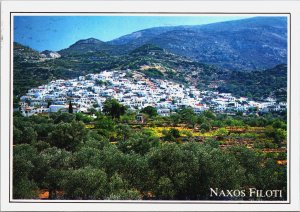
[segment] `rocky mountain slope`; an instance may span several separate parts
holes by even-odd
[[[107,43],[131,50],[146,43],[154,44],[171,52],[203,63],[214,64],[226,69],[235,70],[259,70],[273,67],[278,64],[283,63],[287,63],[287,19],[283,17],[257,17],[252,18],[225,22],[196,26],[161,27],[142,30],[128,35],[123,36]]]
[[[98,53],[116,56],[124,55],[145,44],[153,44],[170,52],[198,62],[219,66],[224,69],[233,70],[249,71],[267,69],[283,63],[287,63],[287,19],[284,17],[257,17],[245,19],[195,26],[158,27],[142,30],[129,34],[108,42],[104,42],[93,38],[78,41],[68,48],[58,51],[62,56],[79,55],[86,53]]]

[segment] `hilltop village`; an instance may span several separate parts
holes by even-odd
[[[270,97],[260,102],[250,100],[244,97],[237,98],[228,93],[222,93],[210,91],[201,91],[193,86],[187,86],[167,80],[150,78],[145,77],[144,73],[127,71],[107,71],[97,74],[90,74],[73,79],[65,80],[59,79],[29,90],[26,95],[20,98],[20,110],[23,116],[30,116],[34,114],[49,113],[61,111],[68,111],[70,102],[72,102],[73,111],[87,113],[91,107],[101,111],[103,104],[107,98],[113,98],[117,100],[122,104],[133,110],[140,110],[148,106],[155,107],[159,115],[164,116],[169,116],[172,112],[185,107],[192,107],[197,114],[205,110],[211,110],[217,113],[223,113],[232,114],[238,112],[248,113],[259,112],[266,113],[272,111],[279,111],[286,110],[286,102],[276,102],[276,99]]]

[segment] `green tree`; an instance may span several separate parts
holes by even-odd
[[[64,196],[69,199],[82,199],[86,200],[91,199],[104,199],[108,191],[107,181],[107,177],[106,173],[102,170],[89,167],[82,168],[73,170],[71,169],[65,172],[65,176],[62,182],[62,186],[64,191]]]
[[[37,139],[37,134],[33,127],[32,128],[32,123],[30,120],[30,119],[23,117],[14,117],[13,128],[13,140],[14,144],[20,144],[25,143],[29,144],[36,141]]]
[[[155,182],[159,182],[161,179],[161,184],[154,183],[154,187],[153,190],[157,192],[157,197],[165,193],[169,193],[169,197],[174,194],[174,198],[188,198],[188,194],[191,182],[195,182],[194,176],[199,175],[199,166],[198,162],[197,157],[194,156],[192,151],[186,151],[182,148],[186,145],[178,145],[173,143],[169,143],[161,146],[160,148],[154,148],[147,154],[148,158],[149,168],[153,170],[155,176],[151,179]]]
[[[285,122],[279,119],[275,119],[273,122],[272,127],[273,125],[273,128],[277,129],[281,129],[286,130],[287,128],[287,126]]]
[[[145,113],[145,114],[149,115],[150,118],[152,118],[158,115],[157,110],[157,109],[151,106],[148,106],[144,108],[141,110],[141,113]]]
[[[124,164],[124,154],[115,146],[117,145],[107,145],[101,150],[100,157],[100,164],[97,166],[104,169],[109,178],[113,176],[113,175],[121,170]]]
[[[223,128],[219,128],[214,134],[218,137],[218,139],[222,140],[223,139],[229,134],[229,131],[227,129]]]
[[[110,193],[107,199],[114,200],[136,200],[141,199],[141,197],[140,193],[136,190],[130,189],[129,186],[128,182],[122,178],[119,174],[118,175],[117,173],[113,175],[110,180],[109,187]]]
[[[38,141],[35,143],[34,142],[34,146],[38,151],[39,152],[43,151],[43,150],[51,147],[49,143],[50,142],[40,140]]]
[[[213,188],[232,189],[237,189],[241,188],[245,179],[245,172],[244,168],[240,166],[238,162],[232,154],[225,152],[219,148],[206,147],[207,151],[209,151],[209,155],[204,166],[205,166],[206,176],[208,179],[208,185]]]
[[[209,132],[211,128],[210,124],[208,123],[202,123],[200,126],[201,133],[202,132]]]
[[[85,125],[81,122],[72,121],[71,123],[66,123],[62,122],[56,125],[55,126],[54,130],[50,133],[49,137],[49,141],[52,146],[55,146],[59,148],[63,148],[69,151],[75,151],[81,143],[82,144],[85,140],[87,132],[85,128]]]
[[[180,134],[179,130],[175,129],[177,128],[172,128],[168,131],[165,131],[163,132],[164,136],[164,140],[168,141],[172,141],[175,142],[177,138],[181,137],[180,136]]]
[[[214,120],[211,122],[211,126],[214,127],[219,127],[217,128],[225,127],[225,123],[223,121],[219,120]]]
[[[245,180],[244,185],[260,186],[261,173],[262,169],[261,165],[263,161],[263,160],[262,156],[257,153],[253,150],[246,148],[248,147],[242,146],[233,146],[228,149],[232,156],[233,154],[235,158],[236,158],[238,162],[245,170]]]
[[[73,113],[73,108],[72,103],[73,102],[69,101],[69,105],[68,110],[69,113]]]
[[[37,140],[43,140],[43,141],[47,140],[48,137],[50,132],[52,132],[55,127],[55,125],[51,123],[38,123],[40,124],[36,124],[35,123],[34,128],[37,134]]]
[[[184,123],[191,126],[192,127],[194,127],[197,121],[197,117],[193,109],[189,107],[187,108],[185,108],[179,111],[178,113],[180,116],[180,120]]]
[[[179,130],[175,129],[177,128],[172,128],[169,130],[169,134],[175,138],[179,138],[180,137],[180,133]]]
[[[93,105],[94,106],[88,109],[89,114],[96,114],[98,111],[94,108],[99,107],[98,103],[94,103]]]
[[[180,122],[180,115],[177,113],[173,113],[175,114],[171,114],[169,118],[171,123],[173,127],[176,127]]]
[[[56,199],[56,191],[62,189],[61,184],[62,179],[63,180],[64,176],[63,174],[65,170],[69,170],[70,166],[72,160],[71,153],[63,149],[59,149],[56,147],[53,147],[45,149],[40,153],[41,158],[41,162],[42,164],[40,170],[35,170],[36,177],[35,177],[37,182],[39,182],[40,186],[43,188],[47,188],[49,191],[49,198],[52,199]]]
[[[75,121],[75,115],[70,113],[66,113],[58,112],[56,113],[52,113],[50,114],[50,118],[52,119],[54,124],[57,124],[61,122],[67,123],[71,123],[74,119]]]
[[[120,122],[125,123],[132,123],[136,120],[135,116],[136,118],[136,113],[132,112],[126,112],[125,114],[120,117]]]
[[[110,138],[114,136],[115,132],[115,122],[111,119],[109,117],[103,116],[99,116],[95,121],[95,129],[97,129],[98,133],[108,138]]]
[[[31,180],[29,180],[25,178],[22,178],[17,181],[19,182],[15,182],[13,186],[13,198],[16,199],[37,199],[38,197],[38,191],[37,193],[38,188],[35,182]]]
[[[214,120],[216,117],[216,115],[210,110],[205,110],[207,111],[203,111],[203,113],[202,113],[206,118]]]
[[[143,155],[147,153],[151,148],[157,146],[159,143],[159,139],[155,137],[149,133],[144,131],[145,132],[138,132],[134,134],[128,139],[118,142],[118,147],[122,152],[127,153],[137,153]]]
[[[104,136],[99,134],[98,132],[93,130],[94,131],[89,130],[91,131],[88,131],[85,145],[84,146],[93,148],[101,150],[105,147],[103,146],[109,145],[109,138],[105,137]]]
[[[243,112],[241,111],[237,111],[236,114],[236,116],[243,116]]]
[[[129,125],[125,124],[117,124],[115,130],[116,128],[117,139],[122,141],[124,142],[130,137],[133,132]]]
[[[268,137],[273,139],[274,143],[279,144],[277,145],[282,145],[282,144],[287,138],[287,134],[286,130],[285,130],[281,128],[275,128],[272,126],[267,126],[265,129],[265,135]]]
[[[124,106],[117,101],[118,100],[112,99],[108,99],[104,102],[103,107],[103,113],[111,117],[113,118],[111,119],[119,119],[121,115],[124,115],[126,110],[125,106]]]
[[[25,127],[22,132],[22,143],[29,143],[33,142],[37,140],[37,134],[35,130],[31,127]]]
[[[160,177],[158,181],[158,184],[155,191],[156,194],[158,199],[164,199],[168,200],[173,199],[176,194],[176,188],[175,190],[174,185],[171,180],[167,177],[163,176],[164,177]]]
[[[142,193],[146,193],[150,191],[153,187],[152,180],[154,176],[153,177],[153,173],[151,170],[148,165],[148,161],[146,156],[132,152],[131,153],[125,154],[123,156],[123,160],[122,158],[123,163],[120,167],[118,171],[118,172],[122,177],[125,180],[129,183],[129,188],[133,188],[136,189]]]
[[[261,177],[259,181],[260,183],[261,184],[256,187],[263,189],[268,189],[266,190],[273,189],[277,189],[279,188],[283,190],[283,198],[278,198],[281,199],[286,199],[287,197],[287,170],[286,166],[284,166],[278,165],[274,159],[269,158],[267,159],[266,159],[261,170]]]
[[[99,160],[102,158],[100,157],[101,151],[99,149],[87,146],[85,146],[73,153],[72,161],[73,167],[78,168],[82,168],[90,166],[96,168],[98,167],[101,162]]]
[[[75,116],[77,121],[81,121],[85,123],[89,123],[93,121],[93,118],[91,116],[83,114],[84,113],[78,112]]]
[[[13,126],[13,143],[15,144],[19,144],[23,143],[22,136],[22,131],[17,128],[18,127]]]
[[[13,198],[18,199],[26,199],[37,198],[37,192],[36,192],[38,188],[36,183],[33,178],[33,174],[40,160],[37,150],[29,144],[19,144],[14,147],[13,152]]]

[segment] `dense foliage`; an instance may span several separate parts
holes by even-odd
[[[56,113],[45,116],[22,117],[19,113],[14,113],[13,150],[13,197],[18,199],[31,198],[38,198],[39,190],[48,189],[50,199],[109,199],[114,200],[133,199],[169,199],[193,200],[200,199],[231,199],[227,197],[210,197],[210,188],[235,189],[244,189],[250,186],[259,189],[283,189],[284,195],[283,199],[286,199],[286,166],[277,164],[276,160],[286,160],[286,153],[266,153],[262,150],[269,148],[284,148],[286,144],[286,114],[270,114],[258,117],[254,116],[235,116],[217,115],[209,111],[197,115],[188,109],[184,109],[169,117],[160,117],[155,114],[145,124],[137,124],[134,118],[136,114],[130,111],[123,113],[117,119],[113,114],[96,112],[97,119],[91,121],[86,114]],[[243,141],[250,141],[254,141],[254,146],[249,149]],[[153,130],[161,128],[165,128],[160,136]],[[143,111],[152,114],[153,110],[149,108]],[[259,132],[250,131],[256,129],[263,130]],[[228,144],[231,139],[234,143]],[[235,132],[227,127],[232,127]]]
[[[226,83],[219,87],[218,90],[221,92],[232,93],[239,97],[240,96],[244,96],[253,99],[257,100],[271,96],[275,97],[279,101],[287,101],[287,65],[279,65],[271,69],[263,71],[243,72],[231,72],[226,78]]]

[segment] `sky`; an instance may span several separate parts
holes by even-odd
[[[14,16],[14,41],[30,47],[38,51],[49,50],[57,51],[68,47],[80,39],[95,38],[104,41],[109,41],[124,35],[137,31],[153,27],[166,26],[191,25],[199,25],[232,20],[236,20],[249,17],[241,16]]]

